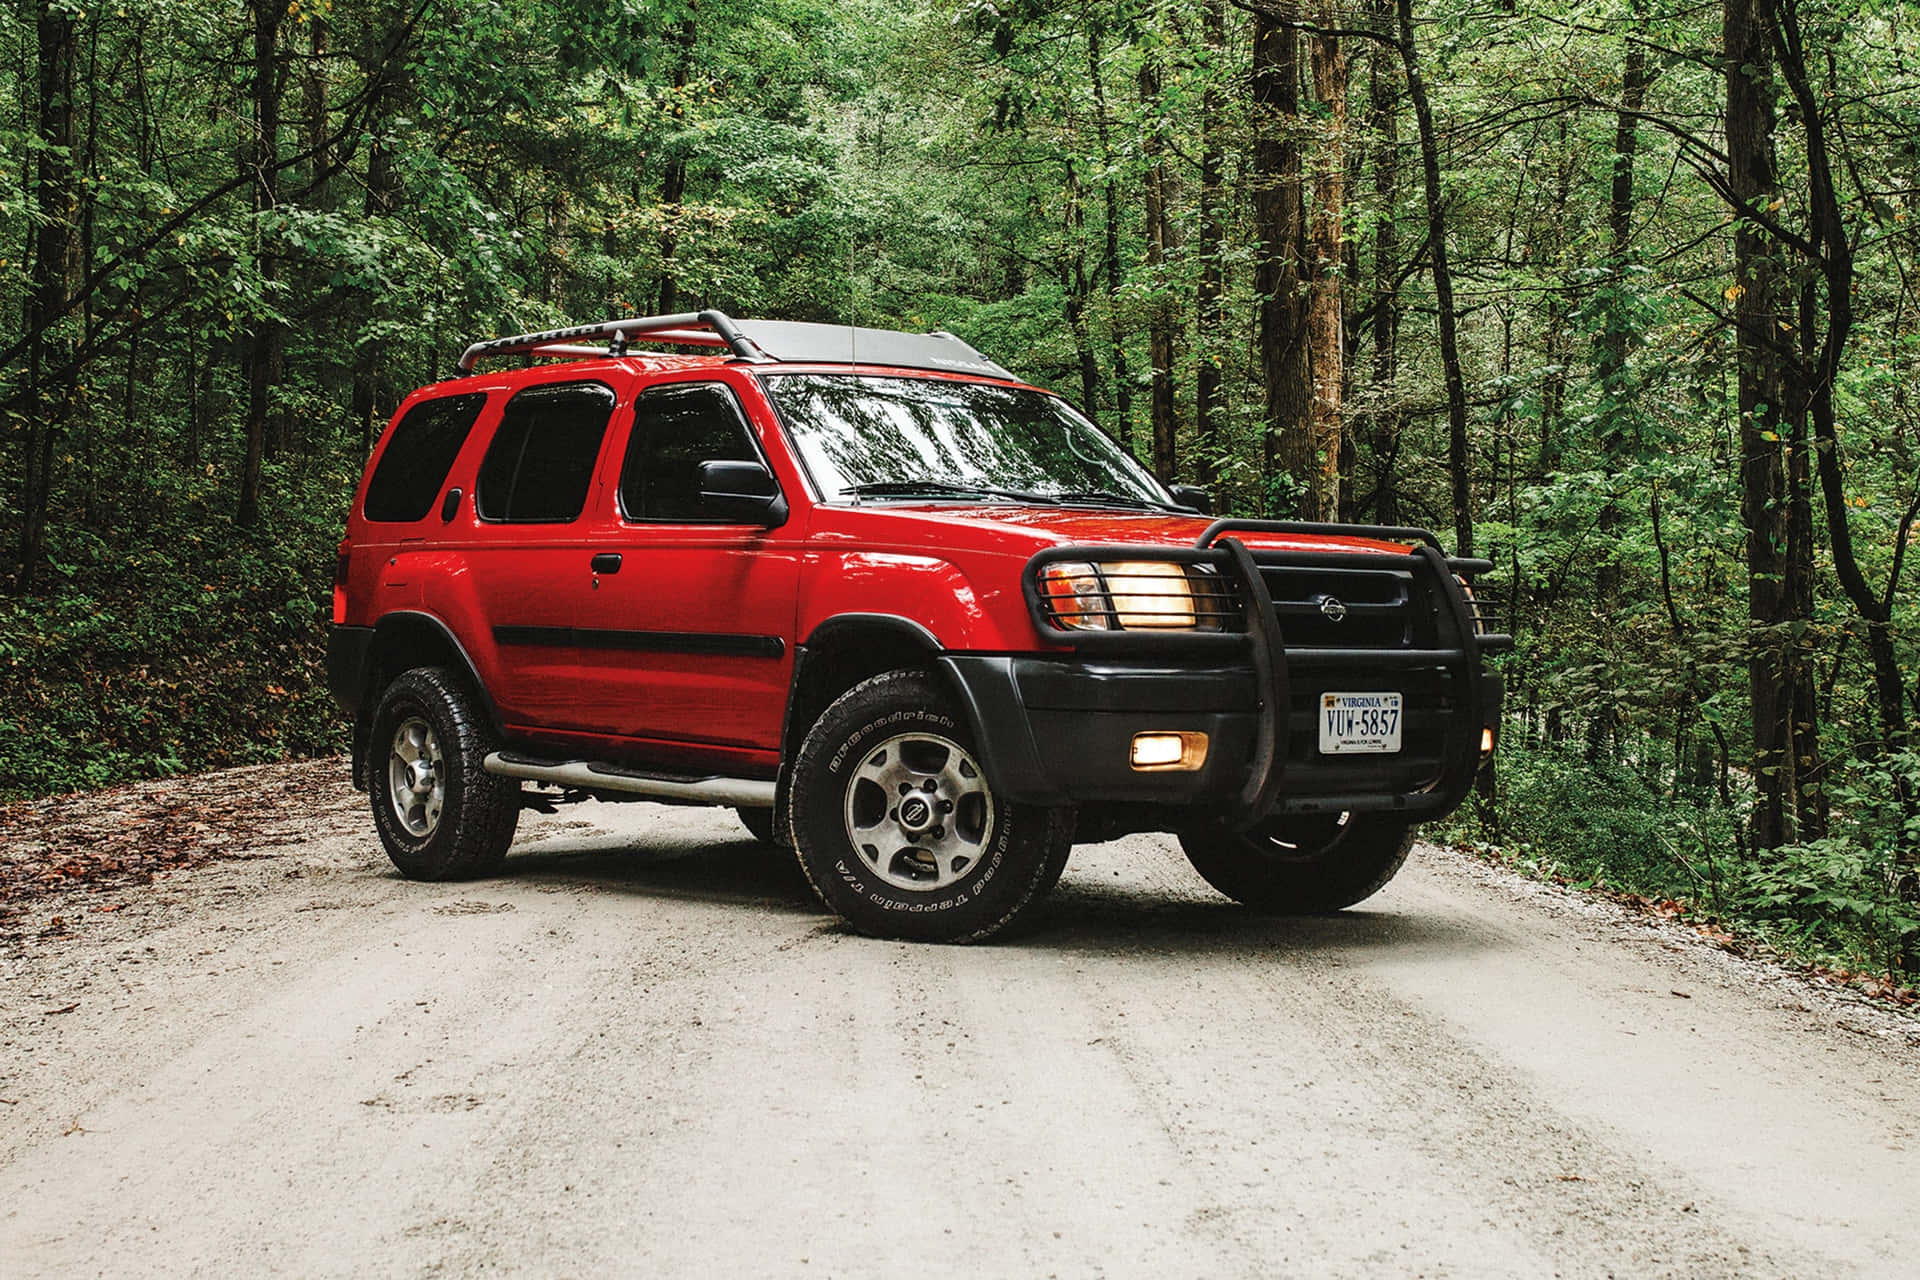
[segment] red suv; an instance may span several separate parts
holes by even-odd
[[[1425,530],[1209,519],[1198,490],[1167,490],[1063,399],[1020,382],[954,336],[728,318],[713,311],[522,335],[473,345],[455,377],[410,395],[372,455],[339,547],[328,681],[354,722],[352,766],[389,856],[408,877],[484,876],[501,867],[521,809],[586,798],[730,805],[760,840],[791,846],[823,902],[865,933],[926,940],[978,940],[1012,924],[1052,887],[1074,843],[1171,830],[1204,878],[1239,902],[1270,911],[1332,911],[1371,895],[1404,861],[1415,823],[1455,808],[1494,744],[1503,687],[1483,658],[1510,641],[1489,631],[1466,580],[1489,563],[1448,558]],[[628,350],[637,341],[719,349],[709,356]],[[479,361],[511,354],[523,368],[477,373]]]

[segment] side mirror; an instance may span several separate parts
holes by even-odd
[[[1204,514],[1212,514],[1214,510],[1210,494],[1204,487],[1192,485],[1172,485],[1169,490],[1175,502],[1182,507]]]
[[[787,519],[788,505],[767,467],[758,461],[708,460],[700,463],[698,469],[698,489],[701,508],[704,513],[727,522],[777,527]]]

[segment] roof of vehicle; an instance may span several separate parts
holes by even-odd
[[[472,373],[479,360],[508,354],[589,359],[628,356],[630,343],[637,340],[667,345],[724,348],[731,353],[722,362],[880,366],[1015,380],[1014,375],[954,335],[941,331],[919,334],[854,326],[767,320],[735,320],[714,309],[693,313],[614,320],[474,342],[458,361],[461,374]],[[586,345],[586,340],[603,340],[606,346]]]

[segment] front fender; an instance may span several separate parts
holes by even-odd
[[[822,553],[811,556],[800,600],[797,635],[810,637],[823,623],[838,616],[883,614],[905,619],[921,628],[940,650],[1002,650],[1032,648],[1031,630],[1019,591],[1019,562],[1009,557],[994,557],[996,566],[1004,560],[1004,585],[982,585],[955,563],[937,556],[901,552],[851,551]]]

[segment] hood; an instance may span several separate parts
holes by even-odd
[[[891,501],[864,506],[816,508],[815,537],[849,536],[865,542],[920,546],[937,552],[963,548],[1025,556],[1055,545],[1083,544],[1192,547],[1217,517],[1144,511],[1027,506],[990,502],[975,503]],[[1282,551],[1351,551],[1404,554],[1409,544],[1355,536],[1265,533],[1243,530],[1232,534],[1251,548]]]

